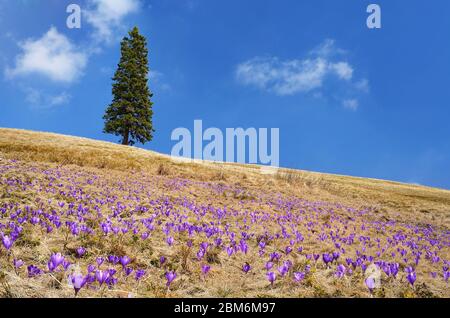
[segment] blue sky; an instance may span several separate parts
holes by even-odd
[[[119,58],[119,43],[130,27],[137,25],[149,41],[151,77],[149,83],[153,92],[155,139],[142,147],[169,154],[175,142],[170,140],[171,131],[179,126],[193,129],[194,119],[202,119],[204,127],[280,128],[280,166],[316,171],[395,180],[450,189],[450,86],[450,1],[436,0],[432,2],[395,0],[373,1],[381,6],[382,28],[369,30],[366,25],[368,1],[298,1],[283,1],[117,0],[64,1],[60,0],[0,0],[0,126],[55,132],[117,142],[116,136],[102,134],[104,110],[111,100],[111,78]],[[82,29],[67,29],[66,6],[75,2],[83,8]]]

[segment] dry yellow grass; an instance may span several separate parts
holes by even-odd
[[[33,168],[46,169],[63,169],[69,173],[79,173],[83,176],[98,176],[111,190],[111,194],[121,196],[124,192],[114,186],[125,182],[131,190],[148,185],[154,197],[165,196],[175,199],[181,195],[200,204],[222,206],[238,209],[244,200],[249,208],[264,209],[258,199],[274,193],[287,198],[292,197],[327,204],[340,204],[358,209],[368,209],[373,212],[368,218],[375,220],[404,222],[420,226],[428,224],[441,231],[448,231],[450,227],[450,191],[395,182],[318,173],[287,169],[267,169],[254,165],[202,162],[185,162],[157,153],[136,148],[82,138],[12,129],[0,129],[0,165],[15,159],[25,172],[19,176],[17,172],[7,172],[2,177],[18,178],[43,182],[43,175],[33,172]],[[61,251],[61,245],[68,254],[81,244],[89,248],[90,253],[86,259],[80,260],[80,267],[85,268],[88,263],[95,263],[95,254],[108,253],[135,255],[134,264],[148,267],[148,278],[137,286],[132,280],[113,289],[104,289],[101,295],[115,297],[126,296],[131,293],[137,296],[158,297],[196,296],[201,297],[276,297],[367,296],[367,290],[362,282],[364,276],[357,274],[340,281],[334,280],[334,272],[325,268],[313,268],[313,272],[301,287],[290,281],[270,287],[257,271],[244,276],[239,269],[244,262],[250,262],[254,268],[263,268],[265,261],[256,254],[225,257],[223,251],[216,251],[211,255],[212,271],[204,281],[195,259],[195,251],[180,245],[171,250],[166,246],[162,232],[149,239],[145,244],[126,237],[104,239],[100,236],[82,237],[76,241],[61,237],[47,237],[45,233],[28,227],[27,234],[14,256],[44,265],[51,252]],[[3,296],[30,297],[70,297],[73,293],[64,281],[65,277],[44,276],[31,280],[15,273],[11,268],[9,256],[4,253],[0,255],[0,263],[6,270],[0,270],[0,292]],[[148,265],[155,263],[162,254],[173,260],[179,275],[174,287],[169,292],[158,280],[163,280],[162,269]],[[18,191],[11,193],[0,187],[0,206],[4,203],[25,204],[34,205],[36,199],[31,193]],[[416,289],[414,293],[396,281],[389,281],[379,296],[388,297],[424,296]],[[423,273],[419,273],[424,284],[425,292],[435,296],[450,296],[445,282],[434,282]],[[333,247],[308,241],[310,245],[303,247],[306,251],[328,252]],[[218,194],[202,184],[211,181],[214,187],[227,186],[231,188]],[[191,182],[180,190],[171,184],[171,180],[186,180]],[[297,255],[293,266],[300,268],[306,264],[304,259]],[[88,186],[86,191],[94,196],[100,191],[94,186]],[[85,290],[83,296],[99,296],[98,291]],[[41,200],[56,198],[50,193],[41,193]],[[346,211],[338,211],[336,218],[350,217]],[[272,246],[272,250],[282,250],[284,246]],[[179,236],[175,241],[184,241],[187,237]],[[261,234],[265,230],[262,226],[256,230]],[[328,216],[323,219],[324,225],[330,220]],[[448,246],[444,253],[449,260]],[[188,219],[195,222],[194,215]],[[238,268],[234,272],[228,268]]]
[[[405,220],[413,218],[422,223],[429,223],[446,228],[450,228],[450,191],[417,185],[381,180],[328,174],[288,169],[277,169],[268,174],[262,172],[261,166],[226,163],[193,162],[178,160],[172,160],[170,156],[134,147],[127,147],[112,143],[56,134],[13,129],[0,129],[0,151],[1,157],[36,162],[54,163],[62,165],[73,165],[117,171],[142,171],[152,174],[158,174],[162,166],[171,176],[203,181],[225,181],[251,188],[264,186],[268,189],[291,195],[299,194],[309,199],[345,202],[355,207],[368,206],[378,208],[380,213],[396,213]]]

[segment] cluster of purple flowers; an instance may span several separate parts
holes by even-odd
[[[148,272],[148,268],[137,268],[136,255],[97,255],[81,238],[92,236],[107,240],[140,241],[145,245],[157,244],[169,251],[153,263],[163,274],[162,281],[170,288],[177,276],[174,254],[181,247],[192,249],[203,278],[211,275],[210,254],[237,261],[240,266],[223,269],[227,271],[238,270],[243,277],[257,277],[277,286],[285,281],[300,283],[309,277],[311,266],[316,271],[327,271],[333,273],[336,280],[344,280],[357,273],[364,275],[369,265],[375,264],[386,280],[397,280],[413,286],[424,277],[447,282],[449,278],[450,233],[426,226],[377,219],[370,209],[355,209],[339,203],[315,202],[256,190],[253,200],[243,200],[231,207],[189,199],[181,191],[188,187],[210,192],[211,196],[229,194],[239,196],[243,190],[231,185],[174,179],[163,183],[170,195],[152,193],[161,186],[160,179],[147,176],[140,178],[130,178],[129,182],[119,182],[87,172],[60,168],[44,169],[33,165],[25,171],[44,175],[46,181],[28,182],[20,179],[0,176],[0,183],[11,193],[25,190],[39,197],[43,193],[52,198],[38,201],[34,206],[0,202],[0,248],[5,250],[11,262],[12,257],[24,256],[14,253],[16,242],[24,235],[23,231],[39,231],[52,239],[62,232],[78,245],[70,254],[54,253],[42,264],[26,264],[19,258],[12,259],[14,268],[20,274],[24,265],[30,278],[48,273],[67,272],[72,264],[85,264],[85,274],[69,274],[76,294],[83,288],[115,285],[131,276],[140,281]],[[0,172],[23,172],[24,165],[0,163]],[[373,278],[361,278],[359,283],[371,292],[376,288]],[[263,260],[262,264],[254,262],[255,257]],[[99,191],[92,191],[94,184]],[[113,188],[121,191],[113,194]]]

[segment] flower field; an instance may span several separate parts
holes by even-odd
[[[96,143],[58,139],[62,158],[72,158],[68,151],[86,156],[86,166],[79,162],[58,160],[56,140],[50,145],[37,133],[0,130],[0,297],[383,297],[450,297],[450,231],[448,227],[450,194],[446,191],[375,182],[345,186],[341,181],[324,177],[321,181],[275,175],[262,175],[237,165],[230,168],[172,162],[168,159],[149,156],[149,167],[110,168],[115,157],[99,146],[98,155],[112,158],[110,162],[89,165],[87,148],[95,150]],[[110,147],[126,152],[122,146],[103,146]]]

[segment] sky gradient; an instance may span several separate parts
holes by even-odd
[[[280,128],[280,165],[299,169],[408,182],[450,189],[450,80],[450,1],[436,0],[432,5],[423,1],[373,1],[381,6],[382,28],[369,30],[366,25],[368,1],[238,1],[162,0],[156,1],[112,0],[107,4],[100,0],[75,1],[47,0],[0,1],[0,126],[54,132],[116,142],[119,138],[102,133],[104,110],[111,100],[111,78],[119,59],[119,41],[134,24],[148,38],[151,75],[149,84],[153,94],[155,139],[142,147],[169,154],[175,142],[170,139],[172,130],[178,127],[193,129],[194,119],[202,119],[204,127]],[[71,3],[78,3],[83,10],[81,29],[68,29],[66,7]]]

